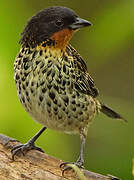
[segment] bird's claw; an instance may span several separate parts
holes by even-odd
[[[70,164],[75,165],[79,168],[84,168],[83,165],[83,163],[79,161],[74,163],[70,162],[65,162],[60,164],[60,168],[62,169],[62,176],[64,176],[65,171],[68,171],[72,169],[72,167],[68,165]]]
[[[34,150],[32,149],[37,150],[41,152],[45,152],[39,147],[34,146],[36,145],[30,143],[26,143],[26,144],[15,145],[12,149],[11,152],[12,156],[12,160],[14,160],[15,155],[22,154],[24,156],[26,155],[24,154],[30,150]]]

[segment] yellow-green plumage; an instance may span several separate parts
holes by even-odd
[[[43,47],[44,45],[32,49],[28,48],[21,48],[20,52],[16,58],[14,65],[15,77],[14,75],[17,88],[18,97],[28,113],[37,121],[49,128],[69,133],[86,133],[89,124],[95,115],[99,108],[96,99],[89,95],[80,91],[77,86],[85,83],[82,80],[83,73],[82,68],[78,67],[83,64],[78,64],[77,59],[74,59],[73,54],[72,47],[69,45],[65,51],[59,50],[58,49],[54,50],[53,45]],[[84,89],[84,87],[80,87]],[[86,83],[85,87],[86,89]]]

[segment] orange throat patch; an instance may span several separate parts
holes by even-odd
[[[50,38],[51,39],[55,41],[55,46],[56,48],[65,49],[67,45],[71,39],[75,31],[75,30],[64,29],[60,31],[53,34]]]

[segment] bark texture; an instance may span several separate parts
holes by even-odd
[[[4,135],[0,134],[0,180],[77,180],[79,179],[75,172],[72,171],[72,170],[65,173],[64,177],[62,176],[62,172],[60,168],[59,167],[60,165],[63,161],[55,158],[43,153],[39,152],[35,150],[30,150],[32,151],[27,152],[25,156],[20,155],[19,158],[17,155],[14,162],[11,158],[11,153],[10,151],[13,146],[20,143],[18,141]],[[118,178],[111,176],[106,176],[85,170],[80,170],[83,172],[87,180],[119,180]]]

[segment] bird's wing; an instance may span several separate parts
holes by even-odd
[[[76,80],[74,81],[74,85],[77,90],[80,91],[85,94],[91,95],[92,97],[96,97],[99,93],[99,92],[95,85],[94,81],[89,74],[87,70],[87,66],[83,59],[77,51],[70,45],[68,45],[69,50],[70,50],[73,57],[75,68],[75,72]]]

